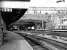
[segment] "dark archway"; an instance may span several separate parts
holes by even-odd
[[[28,9],[14,9],[13,7],[12,12],[9,12],[5,11],[7,12],[3,11],[2,10],[1,15],[5,24],[8,25],[9,25],[14,22],[15,22],[21,18],[25,13],[27,10]]]

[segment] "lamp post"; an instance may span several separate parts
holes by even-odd
[[[44,31],[44,24],[43,15],[42,18],[42,28]]]

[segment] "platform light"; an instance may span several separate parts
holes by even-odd
[[[2,8],[2,11],[5,12],[12,12],[12,8]]]

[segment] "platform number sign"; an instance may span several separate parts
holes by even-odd
[[[57,0],[56,3],[65,2],[65,0]]]

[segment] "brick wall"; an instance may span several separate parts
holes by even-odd
[[[60,29],[59,26],[61,26],[62,22],[61,18],[67,18],[67,12],[65,11],[57,11],[54,13],[49,13],[45,14],[47,13],[43,14],[25,14],[23,18],[20,19],[30,19],[39,20],[43,20],[47,22],[46,25],[46,29]]]

